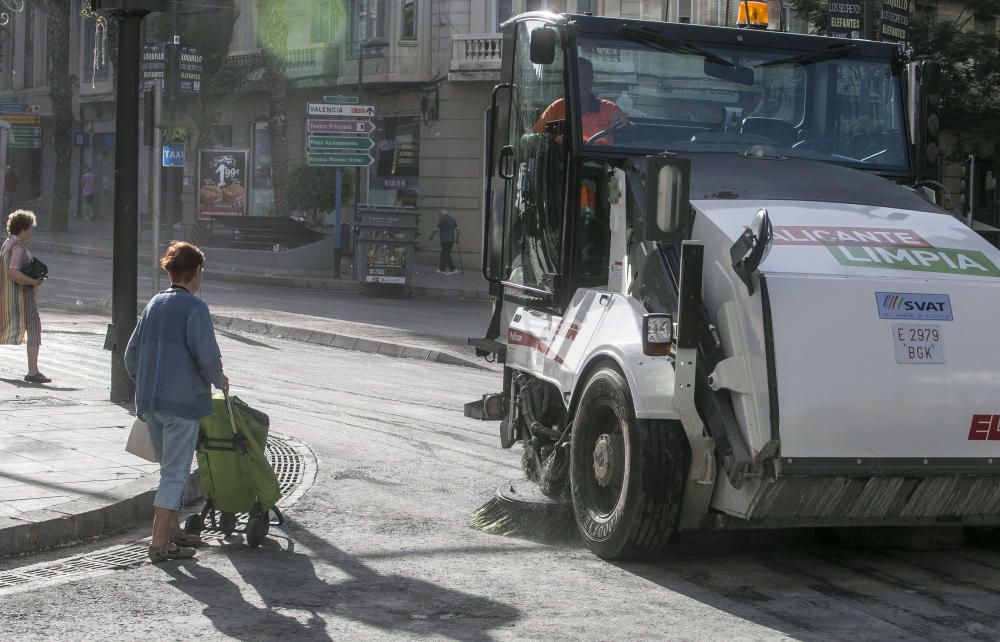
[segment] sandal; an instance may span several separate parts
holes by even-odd
[[[43,384],[51,382],[51,379],[47,377],[40,372],[32,375],[25,375],[24,380],[31,383]]]
[[[170,538],[171,543],[181,547],[197,547],[201,546],[202,542],[200,535],[183,531],[182,531],[180,536]]]
[[[152,563],[158,563],[174,559],[186,559],[194,557],[196,552],[193,548],[184,547],[180,547],[172,543],[159,548],[148,547],[148,555]]]

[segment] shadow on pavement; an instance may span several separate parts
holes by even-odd
[[[286,517],[285,530],[291,539],[309,549],[309,554],[297,552],[292,541],[284,550],[274,538],[266,540],[261,549],[251,550],[241,543],[224,546],[230,561],[245,582],[259,594],[266,608],[260,609],[246,602],[237,585],[217,573],[192,562],[185,562],[179,566],[163,565],[163,569],[175,578],[173,585],[206,605],[204,612],[221,633],[242,638],[255,635],[330,639],[323,615],[332,615],[341,620],[351,620],[376,629],[411,636],[437,635],[458,640],[490,640],[489,630],[512,624],[522,616],[517,608],[480,596],[444,587],[432,582],[396,574],[383,574],[369,567],[356,556],[348,554]],[[333,568],[348,577],[341,581],[326,581],[317,574],[317,566]],[[306,625],[280,611],[304,611],[310,614]]]
[[[40,384],[28,382],[21,379],[14,379],[0,378],[0,381],[14,386],[20,388],[27,388],[36,389],[42,391],[49,391],[62,392],[77,391],[81,390],[80,388],[62,387],[54,386],[46,384]]]
[[[221,574],[198,563],[195,559],[165,564],[159,567],[174,579],[169,584],[206,606],[202,611],[220,633],[238,639],[284,638],[293,640],[304,639],[331,639],[326,632],[326,623],[317,614],[311,617],[308,624],[303,624],[293,617],[278,613],[268,604],[266,608],[257,607],[245,599],[238,585]]]

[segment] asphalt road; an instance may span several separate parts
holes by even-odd
[[[360,638],[507,639],[995,639],[1000,637],[1000,554],[968,547],[932,552],[865,550],[790,541],[770,535],[690,536],[673,548],[664,559],[651,563],[613,564],[599,560],[575,542],[553,545],[483,534],[466,526],[467,516],[485,500],[500,481],[519,476],[518,452],[499,449],[495,424],[464,419],[461,404],[499,386],[496,373],[311,346],[294,342],[230,335],[220,341],[236,394],[271,414],[274,432],[296,437],[310,446],[319,464],[315,485],[287,513],[288,527],[274,530],[263,548],[249,551],[238,539],[204,548],[196,560],[101,573],[73,581],[26,586],[0,597],[0,629],[6,639],[356,639]],[[52,332],[42,349],[59,362],[61,386],[82,389],[61,394],[93,394],[91,386],[74,386],[74,371],[100,381],[100,318],[51,318]],[[0,563],[6,569],[79,553],[76,549]],[[95,550],[144,535],[138,530],[84,547]],[[2,347],[0,364],[24,350]],[[0,381],[0,396],[11,392]]]
[[[200,295],[212,308],[235,307],[278,311],[392,328],[431,339],[436,338],[451,346],[464,345],[467,337],[482,337],[489,320],[490,308],[488,303],[479,301],[385,298],[239,283],[212,282],[212,266],[209,262]],[[112,288],[112,262],[107,259],[85,256],[52,254],[44,257],[52,275],[38,291],[39,305],[73,309],[110,311]],[[152,290],[151,268],[140,266],[138,288],[141,304],[148,300]]]

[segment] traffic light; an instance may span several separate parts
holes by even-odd
[[[974,205],[975,164],[975,156],[970,154],[961,162],[960,197],[960,210],[963,218],[968,219],[972,216]]]
[[[938,138],[941,126],[939,113],[940,101],[940,67],[936,61],[925,59],[913,61],[909,64],[908,83],[908,104],[910,112],[910,130],[913,149],[913,174],[918,177],[936,177],[939,151]]]

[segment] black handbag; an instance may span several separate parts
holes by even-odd
[[[31,262],[26,266],[20,270],[27,277],[34,279],[43,279],[47,278],[48,272],[48,267],[41,261],[37,258],[32,258]]]

